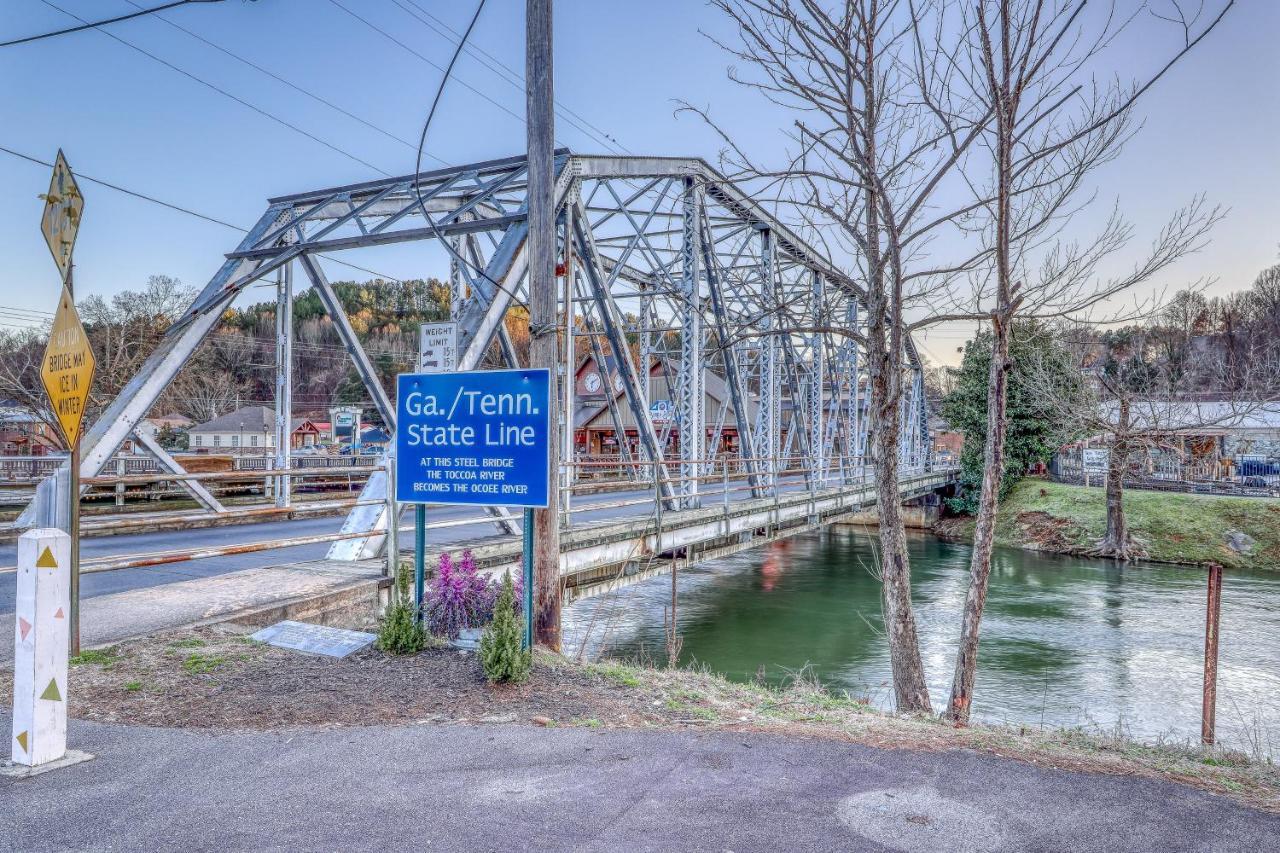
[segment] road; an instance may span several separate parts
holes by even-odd
[[[158,552],[275,541],[339,532],[344,518],[309,518],[210,528],[82,539],[81,558],[84,563],[111,557],[123,558]],[[162,565],[84,574],[81,583],[81,597],[88,598],[256,568],[324,558],[331,543],[323,542]],[[574,506],[587,508],[572,515],[575,523],[653,513],[652,492],[645,489],[575,497]],[[430,529],[427,540],[433,544],[446,544],[482,538],[497,530],[491,521],[478,520],[483,512],[478,508],[454,507],[430,507],[428,523],[478,518],[475,524]],[[0,615],[14,613],[15,582],[12,568],[16,563],[16,544],[0,544]],[[748,495],[746,485],[730,484],[730,500]],[[723,500],[718,484],[706,490],[709,502]],[[804,487],[802,478],[784,481],[784,490]],[[401,550],[412,549],[412,537],[404,536]],[[633,506],[618,506],[628,501],[643,501]]]
[[[461,850],[953,851],[1255,851],[1276,849],[1280,819],[1170,782],[1059,771],[963,751],[936,753],[876,749],[842,742],[748,734],[538,728],[527,725],[379,727],[210,734],[189,730],[131,728],[71,721],[70,744],[99,758],[21,781],[0,778],[0,839],[16,850]]]

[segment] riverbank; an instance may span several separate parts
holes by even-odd
[[[1202,566],[1215,561],[1229,568],[1280,569],[1280,502],[1262,498],[1217,497],[1153,491],[1125,490],[1124,503],[1130,530],[1143,543],[1150,561]],[[1001,504],[997,519],[996,538],[997,545],[1071,555],[1086,554],[1105,531],[1105,490],[1028,478],[1018,483]],[[943,519],[935,528],[935,534],[954,541],[971,541],[974,525],[972,517]],[[1248,547],[1237,551],[1228,544],[1228,537],[1238,531],[1253,541]]]
[[[1023,761],[1039,767],[1178,782],[1218,794],[1250,806],[1280,814],[1280,772],[1272,762],[1235,752],[1168,743],[1140,744],[1115,734],[1025,726],[977,726],[959,730],[932,719],[902,717],[878,711],[856,698],[825,691],[803,671],[781,686],[735,683],[701,669],[670,670],[616,663],[584,664],[540,653],[531,682],[518,686],[488,686],[473,654],[437,647],[406,658],[387,655],[371,648],[343,660],[310,657],[256,643],[230,626],[213,626],[146,638],[84,653],[72,666],[69,681],[71,715],[76,719],[131,726],[228,731],[380,726],[512,724],[548,728],[737,732],[783,738],[824,739],[887,749],[945,753],[962,750]],[[0,695],[10,690],[11,673],[0,671]]]

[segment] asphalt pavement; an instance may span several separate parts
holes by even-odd
[[[214,734],[185,730],[143,729],[71,721],[70,746],[98,755],[89,762],[24,780],[0,779],[0,848],[18,850],[429,850],[722,851],[1259,851],[1279,849],[1280,818],[1175,784],[1137,778],[1056,771],[962,751],[935,753],[877,749],[832,741],[743,734],[544,729],[528,725],[432,725]]]

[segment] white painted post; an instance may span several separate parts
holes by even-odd
[[[71,537],[63,531],[51,528],[29,530],[19,537],[15,623],[14,695],[12,759],[15,764],[35,766],[61,758],[66,751],[67,705],[67,684],[69,640]]]

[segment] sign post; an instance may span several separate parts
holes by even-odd
[[[40,228],[60,273],[63,287],[41,370],[42,380],[70,452],[69,502],[67,528],[70,539],[69,567],[70,571],[69,637],[71,653],[78,654],[80,646],[79,615],[79,561],[80,435],[84,412],[95,369],[93,354],[74,305],[73,276],[73,250],[83,212],[84,201],[64,154],[58,150],[49,190],[43,197],[45,202]]]
[[[453,373],[401,374],[397,382],[396,477],[395,489],[397,502],[417,504],[416,589],[420,608],[425,568],[423,564],[425,503],[525,507],[524,555],[525,637],[527,646],[532,643],[532,509],[549,507],[550,487],[548,455],[552,438],[549,417],[551,377],[547,368]]]
[[[19,537],[15,608],[14,683],[11,754],[14,764],[34,767],[62,758],[66,751],[69,636],[66,623],[70,602],[70,537],[63,531],[53,528],[28,530]]]

